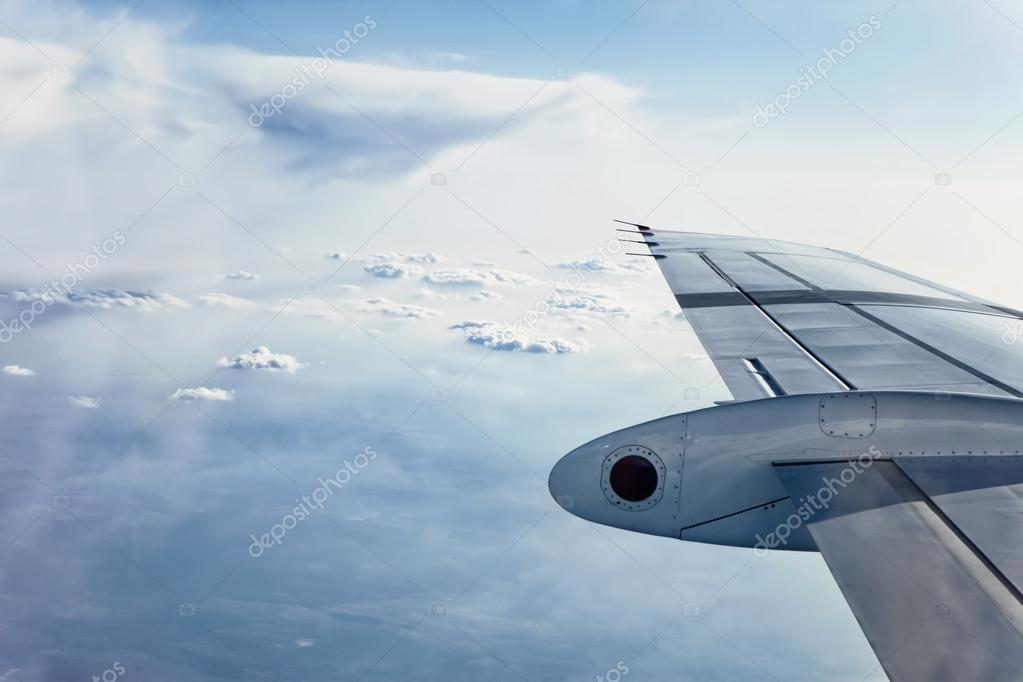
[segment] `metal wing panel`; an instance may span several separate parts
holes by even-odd
[[[755,238],[640,229],[679,303],[736,400],[747,400],[781,394],[859,389],[907,389],[1023,397],[1023,314],[847,253],[824,248]],[[999,327],[1006,337],[1020,340],[1019,348],[997,348]]]
[[[913,481],[997,568],[1019,590],[1023,590],[1023,470],[1023,456],[975,457],[963,457],[899,458],[898,465]]]
[[[737,400],[752,400],[776,395],[770,375],[766,379],[750,368],[760,365],[766,372],[784,374],[784,393],[824,392],[846,389],[824,370],[780,328],[707,261],[702,253],[680,252],[657,261],[679,304],[733,396]],[[781,283],[782,275],[739,253],[760,276],[772,278]]]
[[[912,337],[925,340],[929,344],[980,372],[992,376],[1016,389],[1023,389],[1023,322],[1000,315],[972,313],[925,307],[901,308],[882,306],[863,306],[863,309],[889,325],[896,326]]]
[[[754,306],[748,304],[738,306],[694,308],[686,311],[687,318],[735,399],[748,400],[769,397],[775,394],[750,369],[750,361],[757,360],[774,376],[783,376],[785,393],[816,393],[845,390],[842,386],[829,377],[809,358],[802,352]]]
[[[1007,393],[961,368],[943,360],[914,343],[854,312],[855,308],[834,303],[812,304],[768,306],[779,322],[804,344],[813,349],[825,363],[834,368],[852,385],[859,388],[882,389],[938,390],[987,394],[1005,397]]]
[[[911,480],[890,461],[877,461],[851,478],[842,473],[851,466],[845,463],[775,465],[776,472],[799,509],[812,498],[819,504],[808,516],[806,525],[885,671],[893,682],[984,680],[1019,680],[1023,675],[1023,606],[1019,592],[956,530]],[[835,491],[824,506],[824,489]]]

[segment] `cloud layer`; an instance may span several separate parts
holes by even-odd
[[[514,331],[493,321],[465,321],[449,326],[454,330],[461,330],[467,343],[478,345],[497,351],[548,354],[567,354],[584,352],[587,348],[585,342],[553,337],[542,337]]]

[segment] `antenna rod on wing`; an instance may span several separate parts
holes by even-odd
[[[648,226],[627,221],[619,220],[614,218],[614,222],[619,222],[617,223],[623,224],[630,225],[637,228],[643,232],[651,231],[653,229]]]

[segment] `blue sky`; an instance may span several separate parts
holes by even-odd
[[[764,236],[842,248],[1018,308],[1019,302],[1022,11],[1005,2],[768,3],[650,2],[141,2],[0,2],[0,208],[0,398],[5,422],[0,434],[0,593],[6,618],[0,643],[0,680],[139,679],[592,680],[626,668],[636,680],[885,679],[821,558],[686,544],[594,526],[557,508],[547,493],[546,474],[561,455],[598,434],[730,398],[662,280],[644,259],[628,258],[615,240],[614,217],[681,229]],[[349,462],[345,484],[256,558],[249,548]],[[805,89],[797,84],[803,70],[874,17],[878,27]],[[375,25],[339,59],[320,64],[316,56],[369,18]],[[786,112],[756,126],[753,114],[794,87]],[[572,291],[569,304],[529,316],[551,291]],[[279,109],[252,124],[253,110],[276,100]],[[31,327],[4,332],[18,316]]]

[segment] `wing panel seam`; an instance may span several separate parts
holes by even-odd
[[[739,285],[724,273],[721,269],[705,252],[700,252],[700,258],[716,272],[750,303],[755,308],[781,333],[795,346],[799,349],[819,367],[825,371],[837,384],[846,390],[856,390],[856,386],[850,382],[837,371],[831,367],[813,351],[802,343],[769,312],[754,299]]]

